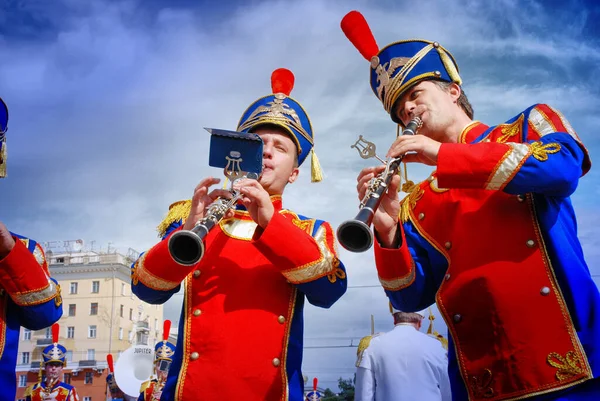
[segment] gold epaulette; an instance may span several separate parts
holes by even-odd
[[[432,334],[428,334],[432,337],[436,339],[441,342],[442,345],[445,350],[448,350],[448,339],[444,338],[443,335],[442,335],[436,331],[435,330]]]
[[[362,360],[362,357],[364,352],[369,346],[372,339],[372,338],[376,337],[380,335],[380,333],[375,333],[375,334],[364,337],[360,340],[357,351],[357,356],[356,367],[359,367]]]
[[[169,210],[166,216],[158,226],[157,230],[161,238],[164,236],[169,226],[175,222],[180,220],[184,222],[190,212],[192,203],[191,198],[187,200],[183,200],[172,203],[169,207]]]
[[[154,379],[150,379],[145,381],[141,384],[139,392],[142,393],[148,388],[153,381],[155,381]]]

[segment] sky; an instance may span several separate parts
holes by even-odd
[[[0,3],[0,94],[10,109],[8,140],[8,177],[0,182],[0,218],[11,230],[43,242],[82,239],[97,250],[146,250],[158,241],[155,226],[162,220],[170,203],[190,197],[201,178],[222,174],[207,164],[209,135],[202,127],[234,129],[244,109],[256,99],[270,93],[270,73],[281,66],[293,71],[297,81],[291,96],[301,102],[310,115],[315,135],[315,149],[325,173],[325,181],[311,185],[309,162],[302,167],[300,179],[285,191],[284,206],[301,214],[330,221],[333,227],[354,216],[358,207],[354,181],[360,169],[374,163],[360,159],[350,146],[361,134],[376,144],[383,155],[395,136],[395,126],[369,88],[368,65],[339,29],[341,17],[354,8],[364,14],[380,47],[401,39],[420,38],[438,41],[456,57],[464,83],[463,88],[474,106],[476,119],[491,125],[502,123],[535,103],[547,103],[560,110],[579,134],[593,160],[600,150],[598,134],[600,99],[600,45],[600,6],[581,1],[564,2],[503,0],[497,2],[424,0],[419,2],[399,1],[336,0],[220,2],[186,1],[57,0],[53,2],[10,0]],[[338,377],[352,377],[358,339],[370,333],[370,315],[374,315],[376,332],[388,331],[393,327],[386,297],[378,282],[372,252],[355,254],[339,251],[348,272],[349,291],[329,310],[306,306],[304,372],[309,378],[318,377],[322,385],[334,388]],[[600,193],[600,172],[594,167],[581,181],[572,199],[578,218],[579,235],[591,273],[600,276],[600,213],[596,204]],[[177,322],[183,297],[175,296],[165,307],[165,316]],[[408,175],[415,181],[424,180],[433,168],[411,164]],[[437,330],[446,331],[440,316],[435,309]]]

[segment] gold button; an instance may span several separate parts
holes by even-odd
[[[520,202],[524,202],[525,200],[525,196],[523,195],[517,195],[517,200]]]
[[[195,316],[199,316],[201,314],[201,310],[199,309],[197,309],[193,311],[193,315]]]
[[[450,274],[446,274],[444,278],[445,278],[445,279],[447,282],[450,278],[451,277]]]
[[[190,359],[193,360],[197,360],[199,357],[199,353],[197,352],[192,352],[190,356]]]
[[[437,42],[433,42],[433,44],[432,44],[434,48],[438,48],[439,47],[439,43]]]
[[[419,220],[423,220],[425,216],[425,215],[424,213],[420,213],[418,216],[418,217]]]
[[[200,270],[195,270],[193,273],[193,277],[196,278],[198,278],[200,276],[201,272]]]
[[[434,75],[438,77],[441,76],[441,72],[439,71],[434,71]]]
[[[550,294],[550,288],[548,287],[542,287],[540,291],[541,295],[546,296]]]
[[[434,176],[430,176],[426,179],[430,182],[432,182],[434,180]]]
[[[281,324],[285,323],[285,317],[281,315],[281,316],[278,317],[278,322]]]
[[[279,359],[278,358],[274,358],[272,362],[273,366],[277,367],[280,366],[280,362],[281,363]]]
[[[455,314],[453,317],[453,319],[455,323],[459,323],[462,319],[462,316],[459,314]]]
[[[445,243],[445,248],[448,250],[450,250],[452,246],[452,243],[449,241]]]
[[[535,241],[530,239],[531,240],[527,240],[526,245],[531,248],[535,246]]]

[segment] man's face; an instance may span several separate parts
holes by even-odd
[[[259,128],[253,132],[260,136],[263,141],[263,172],[259,178],[259,182],[270,195],[281,195],[286,185],[295,181],[300,170],[296,166],[297,149],[293,140],[287,135],[276,128],[267,127],[263,128]]]
[[[60,380],[63,370],[63,364],[59,362],[50,362],[45,365],[45,367],[46,377],[51,380]]]
[[[405,92],[396,103],[393,111],[398,118],[406,125],[414,116],[420,116],[424,124],[419,133],[436,140],[440,140],[446,130],[454,120],[455,114],[460,111],[455,104],[460,94],[460,89],[457,84],[452,84],[447,92],[432,81],[422,81]]]

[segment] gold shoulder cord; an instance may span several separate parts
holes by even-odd
[[[399,191],[401,190],[406,193],[411,193],[415,186],[415,183],[411,180],[408,179],[407,170],[407,166],[405,162],[403,162],[404,166],[404,184],[403,184],[399,187]],[[397,139],[401,134],[401,128],[400,124],[397,124]],[[398,174],[400,175],[402,182],[402,172],[399,168],[399,170]]]

